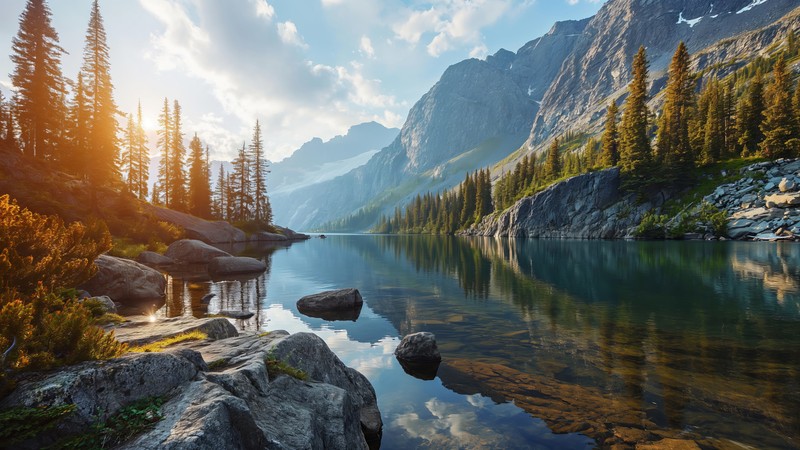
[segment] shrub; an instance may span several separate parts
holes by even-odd
[[[644,215],[640,223],[637,228],[635,233],[637,237],[647,239],[664,239],[666,235],[666,223],[669,218],[665,215],[656,214],[652,212],[646,212]]]
[[[19,207],[7,194],[0,198],[0,324],[0,394],[8,387],[5,383],[6,370],[45,369],[86,360],[111,358],[123,354],[127,346],[116,341],[112,333],[106,333],[96,326],[93,312],[77,301],[74,290],[63,290],[84,282],[96,272],[94,261],[98,255],[110,248],[110,237],[103,222],[94,222],[87,225],[76,223],[65,225],[59,217],[40,215]]]
[[[699,220],[707,224],[710,228],[713,234],[718,237],[727,235],[728,219],[726,211],[722,210],[707,202],[702,203],[698,216]]]
[[[97,270],[94,264],[95,257],[111,248],[110,236],[103,222],[92,222],[88,226],[78,222],[65,226],[62,220],[55,216],[43,216],[21,208],[5,194],[0,199],[0,270],[0,291],[13,290],[23,295],[33,293],[39,284],[50,290],[59,287],[71,287],[76,286],[89,279]]]

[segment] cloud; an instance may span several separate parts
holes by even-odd
[[[375,56],[375,52],[371,42],[370,38],[366,36],[362,36],[360,40],[360,44],[359,49],[362,55],[366,56],[368,58],[373,59]]]
[[[351,125],[370,120],[379,120],[388,126],[397,126],[403,122],[397,119],[405,109],[393,97],[382,92],[380,80],[367,76],[363,66],[357,64],[327,65],[308,60],[303,49],[307,48],[294,23],[288,20],[272,23],[281,14],[262,0],[252,3],[199,0],[188,2],[177,0],[139,0],[145,10],[158,20],[163,29],[152,35],[148,53],[161,72],[174,71],[202,80],[208,87],[208,93],[219,105],[213,116],[222,120],[211,121],[193,117],[192,125],[208,127],[206,131],[196,130],[207,142],[220,146],[247,140],[257,118],[262,121],[268,158],[278,161],[315,135],[326,138],[342,133]],[[235,147],[218,151],[233,155]],[[224,136],[224,128],[230,129],[228,137]]]
[[[392,27],[395,37],[414,45],[418,43],[426,36],[432,36],[426,45],[426,49],[429,55],[437,57],[447,51],[465,47],[472,47],[473,51],[485,46],[481,32],[483,28],[494,24],[507,13],[512,10],[512,2],[508,0],[438,0],[433,2],[429,8],[422,10],[409,10],[401,20]]]
[[[256,13],[259,17],[263,17],[267,19],[267,20],[271,20],[275,15],[275,11],[273,7],[268,3],[264,0],[256,0]]]
[[[285,21],[287,22],[277,23],[277,29],[278,33],[282,41],[287,44],[295,45],[302,48],[307,49],[308,46],[299,35],[295,24],[290,21]]]

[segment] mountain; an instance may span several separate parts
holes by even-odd
[[[622,96],[627,85],[632,59],[640,45],[646,46],[654,92],[665,84],[665,71],[679,42],[684,41],[692,54],[743,33],[765,27],[780,19],[798,6],[797,0],[610,0],[587,23],[570,54],[565,58],[553,82],[545,92],[527,143],[530,149],[534,149],[554,135],[587,125],[591,120],[601,118],[610,96]],[[751,55],[760,50],[756,47],[747,49]]]
[[[542,95],[558,72],[560,63],[572,49],[577,37],[588,21],[559,22],[545,35],[525,45],[516,53],[502,49],[485,60],[469,59],[450,66],[435,85],[412,107],[398,137],[388,146],[372,157],[367,164],[333,180],[293,192],[288,201],[295,211],[284,223],[293,228],[308,229],[351,214],[365,207],[373,220],[412,198],[417,193],[451,187],[463,179],[466,172],[496,163],[521,146],[527,138]]]
[[[311,187],[345,174],[354,169],[365,164],[373,155],[386,146],[398,135],[399,130],[395,128],[387,128],[375,121],[352,126],[345,135],[340,135],[324,142],[318,137],[304,144],[289,157],[271,165],[268,180],[268,190],[273,211],[277,223],[287,223],[288,218],[294,214],[296,198],[294,192]]]
[[[464,174],[489,165],[495,178],[526,154],[543,150],[553,136],[569,131],[600,132],[609,100],[624,101],[632,58],[640,45],[647,47],[651,74],[651,96],[660,92],[666,81],[666,68],[679,41],[686,41],[698,70],[713,66],[720,73],[740,67],[770,46],[783,39],[789,29],[797,29],[800,9],[796,0],[608,0],[595,16],[579,21],[557,22],[547,34],[529,42],[515,52],[502,49],[485,60],[468,59],[449,67],[435,85],[412,107],[396,141],[373,156],[365,165],[332,180],[295,191],[288,202],[293,208],[286,224],[301,229],[328,229],[350,215],[360,218],[341,230],[358,231],[370,228],[378,218],[409,202],[417,194],[451,188],[464,179]]]

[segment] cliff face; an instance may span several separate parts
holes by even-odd
[[[521,199],[510,208],[501,214],[487,217],[478,225],[468,230],[462,234],[477,236],[544,238],[606,239],[631,237],[635,228],[645,213],[656,205],[650,202],[636,202],[632,195],[625,195],[619,190],[620,183],[619,168],[614,168],[585,174],[570,178],[532,196]]]
[[[647,49],[654,94],[663,87],[665,70],[679,42],[684,41],[692,54],[746,32],[768,26],[798,7],[796,0],[610,0],[589,21],[544,96],[527,143],[531,149],[555,135],[602,117],[602,110],[612,97],[624,95],[622,91],[629,81],[632,58],[640,45]],[[747,49],[750,54],[757,52],[764,46],[755,46]]]

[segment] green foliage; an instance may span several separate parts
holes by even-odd
[[[643,217],[635,232],[636,236],[643,239],[664,239],[667,234],[667,229],[666,224],[669,218],[667,215],[662,215],[651,212],[647,212]]]
[[[59,406],[32,408],[23,407],[8,409],[0,412],[0,441],[3,447],[10,446],[36,436],[41,432],[55,426],[61,419],[70,414],[76,409],[76,405],[72,404]]]
[[[717,208],[713,205],[707,202],[703,202],[698,215],[698,220],[708,226],[713,234],[718,237],[724,236],[727,234],[728,222],[728,217],[726,212]]]
[[[308,374],[302,370],[293,367],[284,361],[277,359],[271,352],[265,360],[265,362],[269,376],[273,378],[283,374],[290,376],[299,380],[305,381],[309,379]]]
[[[630,189],[638,189],[650,182],[652,166],[652,159],[649,132],[649,117],[650,113],[647,106],[647,93],[648,63],[644,47],[640,47],[633,61],[633,76],[629,86],[629,94],[625,104],[625,108],[620,129],[620,164],[625,186]]]
[[[164,417],[161,408],[164,403],[164,398],[154,397],[140,400],[121,409],[104,423],[94,424],[89,432],[60,443],[59,447],[65,449],[98,449],[113,448],[151,428]]]
[[[217,370],[227,366],[228,362],[228,360],[224,358],[220,358],[215,360],[208,363],[208,366],[209,370]]]

